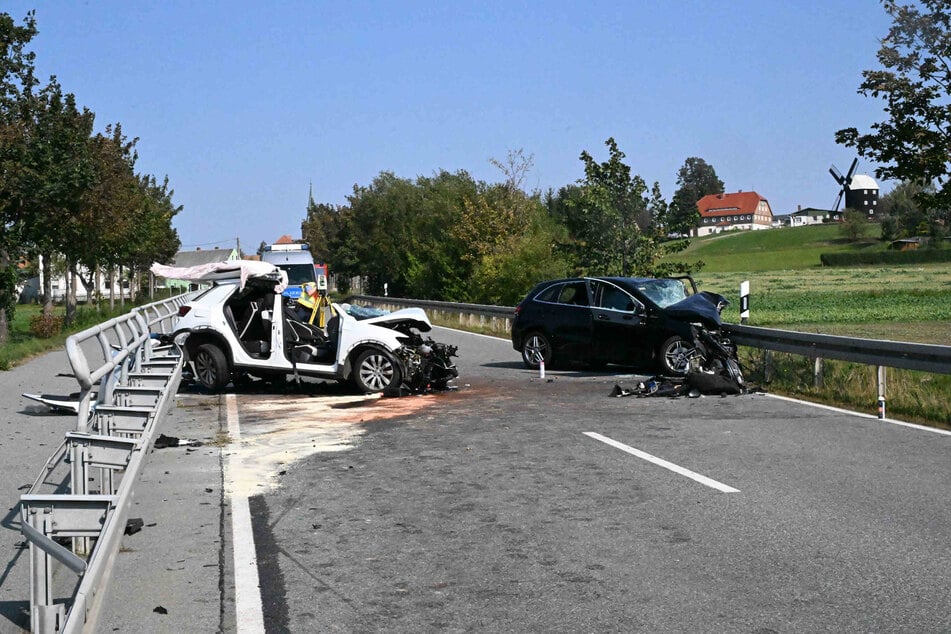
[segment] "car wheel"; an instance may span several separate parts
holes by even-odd
[[[210,390],[218,391],[224,388],[231,379],[228,361],[223,351],[215,344],[207,343],[199,346],[195,354],[194,363],[196,378],[201,385]]]
[[[694,350],[684,339],[678,336],[674,336],[666,340],[661,346],[658,354],[661,368],[664,374],[679,376],[684,376],[689,368],[689,362]]]
[[[552,357],[552,349],[548,338],[543,334],[539,332],[528,334],[522,346],[522,356],[525,366],[534,370],[539,369],[540,360],[544,360],[546,366],[550,366]]]
[[[353,367],[352,375],[353,381],[358,390],[365,393],[379,392],[398,387],[402,380],[400,369],[390,355],[380,350],[371,349],[363,352],[357,357]]]

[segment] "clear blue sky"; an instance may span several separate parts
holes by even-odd
[[[41,78],[56,74],[64,89],[97,114],[97,128],[119,121],[128,137],[139,137],[137,170],[168,178],[184,211],[174,220],[184,247],[240,244],[247,252],[286,233],[299,237],[311,183],[316,201],[342,205],[355,184],[366,185],[383,170],[408,178],[461,169],[482,180],[499,181],[502,174],[488,162],[518,148],[535,157],[527,187],[545,190],[574,182],[582,176],[581,150],[606,160],[605,139],[615,137],[633,170],[650,183],[658,180],[668,201],[676,189],[676,173],[688,156],[700,156],[713,166],[729,191],[755,190],[768,199],[775,215],[795,211],[797,205],[830,208],[839,190],[827,171],[832,162],[845,172],[855,154],[834,143],[834,131],[851,125],[863,130],[882,118],[882,103],[856,94],[863,69],[877,67],[875,54],[890,22],[880,5],[866,0],[809,2],[750,1],[526,2],[223,2],[35,1],[4,0],[0,8],[19,21],[34,6],[40,34],[32,41]],[[860,160],[858,173],[872,173],[875,166]]]

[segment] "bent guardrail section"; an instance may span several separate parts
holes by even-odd
[[[41,633],[93,631],[104,588],[126,527],[135,482],[143,469],[158,423],[167,412],[181,379],[182,361],[180,350],[156,336],[171,333],[178,307],[194,296],[194,292],[151,304],[68,337],[66,344],[67,357],[80,387],[76,431],[68,432],[27,493],[20,497],[21,531],[29,542],[31,631]],[[75,573],[76,577],[58,574],[60,565]]]

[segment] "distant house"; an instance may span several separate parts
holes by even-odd
[[[236,249],[220,249],[216,247],[212,249],[197,249],[193,251],[178,251],[170,265],[178,267],[187,267],[231,261],[239,259],[239,255]],[[164,287],[193,290],[198,288],[197,284],[184,280],[165,279]]]
[[[818,209],[809,207],[804,209],[800,207],[797,211],[787,216],[788,222],[783,224],[792,227],[819,224],[830,222],[836,222],[842,220],[842,212],[840,211]]]
[[[738,192],[706,195],[697,204],[700,215],[700,221],[693,233],[694,237],[733,230],[753,230],[768,229],[772,227],[773,215],[767,199],[755,192]]]

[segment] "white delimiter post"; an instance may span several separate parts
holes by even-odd
[[[750,281],[743,281],[740,285],[740,313],[741,323],[745,324],[748,321],[750,312],[749,298],[750,292]]]

